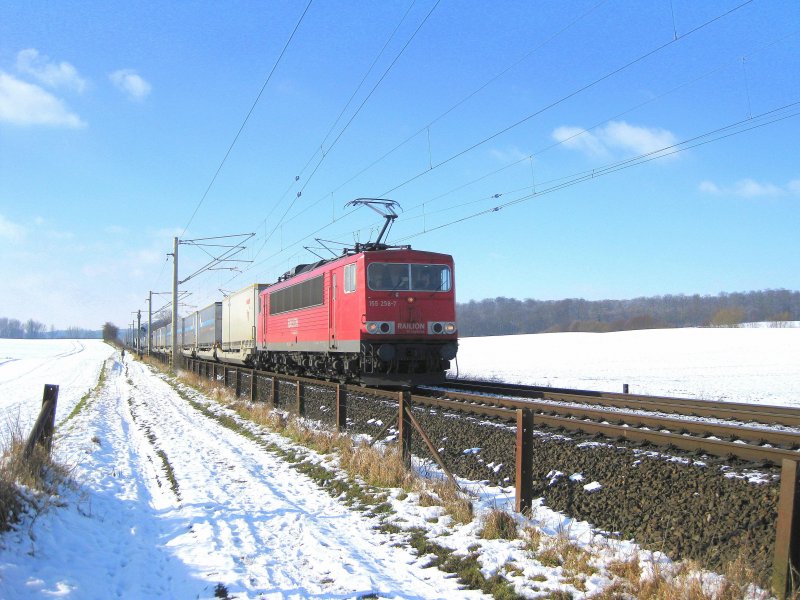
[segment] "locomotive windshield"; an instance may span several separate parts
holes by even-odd
[[[419,291],[448,292],[451,288],[451,269],[445,265],[394,263],[371,263],[368,267],[367,273],[369,289],[377,291]]]

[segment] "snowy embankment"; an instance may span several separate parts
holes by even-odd
[[[0,597],[137,598],[211,598],[220,583],[238,598],[346,598],[375,593],[387,598],[483,597],[477,592],[460,591],[457,582],[436,569],[422,569],[424,561],[406,549],[393,547],[389,538],[372,530],[373,523],[329,496],[314,483],[258,445],[201,414],[180,397],[172,387],[140,363],[128,360],[123,366],[117,353],[107,364],[107,383],[78,415],[60,428],[56,446],[59,458],[71,466],[81,490],[64,495],[66,504],[4,535],[0,566]],[[83,367],[98,366],[104,353],[98,350]],[[50,369],[50,379],[58,377],[58,370]],[[174,474],[175,486],[169,481],[168,472]]]
[[[451,376],[494,379],[513,383],[614,392],[622,392],[625,383],[632,393],[735,402],[800,406],[800,327],[775,328],[745,327],[741,328],[700,328],[649,330],[608,333],[567,333],[467,338],[459,341],[458,366],[450,371]]]

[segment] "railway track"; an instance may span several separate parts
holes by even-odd
[[[766,464],[780,465],[784,459],[800,460],[800,408],[756,405],[554,388],[469,380],[448,380],[443,387],[421,387],[413,389],[409,400],[416,405],[513,422],[518,420],[518,410],[531,411],[535,428],[546,428],[615,440],[652,444],[657,447]],[[397,401],[397,389],[369,388],[230,366],[217,365],[223,372],[238,371],[297,384],[339,388],[348,393],[365,394]]]
[[[788,407],[764,406],[661,397],[621,394],[476,381],[447,381],[445,388],[422,388],[415,390],[412,401],[421,404],[512,421],[516,419],[516,409],[527,409],[533,413],[535,425],[615,439],[652,443],[657,446],[726,457],[734,457],[749,461],[779,464],[786,458],[797,460],[800,456],[800,431],[790,431],[769,426],[800,427],[800,410]]]

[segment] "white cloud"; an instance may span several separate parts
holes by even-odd
[[[85,126],[84,122],[67,108],[62,101],[37,85],[22,81],[0,70],[0,121],[21,125],[46,125],[76,128]]]
[[[109,75],[110,80],[122,91],[128,95],[130,99],[138,101],[144,100],[150,93],[152,88],[150,84],[136,73],[133,69],[122,69],[114,72]]]
[[[502,162],[518,162],[530,157],[530,155],[523,152],[516,147],[512,147],[507,149],[501,149],[495,148],[490,150],[490,154],[495,158]]]
[[[42,55],[35,49],[31,48],[20,51],[17,55],[16,67],[18,71],[31,76],[48,87],[57,88],[66,88],[82,93],[86,87],[86,80],[80,77],[76,68],[68,62],[57,63],[50,60],[46,55]]]
[[[737,182],[734,186],[734,193],[739,196],[746,197],[756,197],[782,195],[785,191],[774,184],[768,183],[761,183],[749,178]]]
[[[604,127],[599,127],[592,131],[573,126],[562,126],[555,129],[552,134],[552,138],[568,148],[576,150],[593,157],[605,157],[613,155],[613,150],[622,150],[639,154],[651,153],[675,144],[677,140],[674,134],[666,129],[637,126],[621,121],[611,121]]]
[[[720,188],[713,182],[706,180],[700,183],[698,187],[700,191],[705,193],[717,195],[721,193]]]
[[[800,180],[793,180],[782,186],[767,182],[760,182],[751,178],[747,178],[738,181],[731,185],[727,186],[722,186],[710,181],[704,181],[699,184],[698,189],[702,192],[717,195],[733,196],[747,198],[776,197],[790,195],[800,195]]]
[[[612,121],[603,130],[602,139],[607,145],[614,146],[633,151],[640,154],[649,153],[674,145],[677,141],[674,135],[666,129],[634,126],[622,121]]]
[[[13,242],[19,242],[23,240],[26,234],[26,229],[20,225],[8,220],[2,215],[0,215],[0,239],[4,239]]]
[[[578,127],[568,126],[562,126],[555,129],[552,134],[553,139],[568,148],[580,151],[591,156],[599,157],[608,155],[608,151],[598,137],[586,130]]]

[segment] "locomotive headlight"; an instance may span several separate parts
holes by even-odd
[[[369,321],[365,323],[366,332],[370,334],[395,334],[395,323],[392,321]]]
[[[443,327],[442,323],[435,323],[432,325],[432,329],[433,333],[439,334],[443,332]]]
[[[447,334],[452,334],[456,332],[456,324],[454,323],[450,322],[444,324],[444,332]]]

